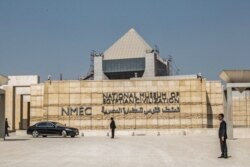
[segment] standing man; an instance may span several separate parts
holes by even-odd
[[[8,130],[9,126],[7,118],[5,120],[5,136],[6,136],[10,137],[9,136]]]
[[[224,120],[224,114],[220,113],[218,117],[220,121],[219,134],[220,143],[221,151],[221,156],[217,158],[228,158],[227,149],[227,145],[226,141],[227,137],[227,126],[225,121]]]
[[[112,134],[111,138],[113,139],[115,134],[115,129],[116,127],[115,122],[112,116],[111,118],[110,128],[112,133]]]

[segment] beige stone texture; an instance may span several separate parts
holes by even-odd
[[[215,115],[223,111],[223,98],[222,94],[221,83],[217,81],[209,81],[197,79],[192,79],[190,80],[174,80],[170,81],[166,80],[148,80],[142,81],[138,80],[96,81],[52,81],[52,83],[45,83],[42,87],[42,85],[32,87],[31,92],[31,100],[32,112],[43,112],[43,114],[31,114],[34,120],[41,118],[47,119],[47,109],[49,109],[49,119],[56,119],[61,122],[68,124],[73,125],[82,129],[108,129],[111,117],[115,118],[118,128],[122,129],[147,128],[204,128],[211,124],[210,126],[215,126]],[[130,109],[135,108],[139,109],[141,107],[145,110],[149,110],[158,107],[162,109],[166,107],[175,107],[179,106],[181,112],[173,113],[151,113],[147,114],[141,113],[130,113],[128,114],[120,113],[105,115],[101,112],[103,104],[103,93],[111,93],[114,92],[179,92],[179,104],[110,104],[104,106],[106,111],[113,111],[113,109],[121,108]],[[81,107],[92,107],[91,116],[61,116],[61,107]]]

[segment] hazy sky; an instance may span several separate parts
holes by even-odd
[[[160,50],[160,55],[165,58],[170,54],[179,68],[181,74],[195,74],[200,72],[209,79],[218,79],[219,72],[223,69],[249,69],[250,65],[250,0],[154,0],[66,0],[0,0],[0,73],[6,75],[39,74],[42,80],[46,79],[48,74],[51,74],[53,79],[58,79],[61,72],[65,79],[77,79],[79,75],[87,73],[90,62],[90,54],[91,50],[95,50],[99,52],[103,52],[115,41],[132,27],[152,46],[157,44]]]

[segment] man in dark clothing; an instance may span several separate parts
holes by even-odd
[[[8,129],[9,127],[7,117],[5,120],[5,136],[9,136]]]
[[[219,114],[218,119],[219,117],[220,122],[219,133],[220,144],[221,150],[221,156],[217,158],[228,158],[227,151],[228,151],[227,149],[227,145],[226,141],[227,137],[227,125],[225,121],[224,120],[224,114]]]
[[[111,129],[112,134],[111,138],[113,139],[115,134],[115,129],[116,127],[114,119],[111,117],[110,129]]]

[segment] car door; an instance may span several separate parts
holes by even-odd
[[[47,122],[47,134],[50,135],[57,135],[58,134],[56,126],[52,123],[51,122]]]
[[[40,122],[42,123],[38,123],[36,126],[36,130],[40,133],[38,134],[46,134],[47,132],[47,123],[45,122]]]

